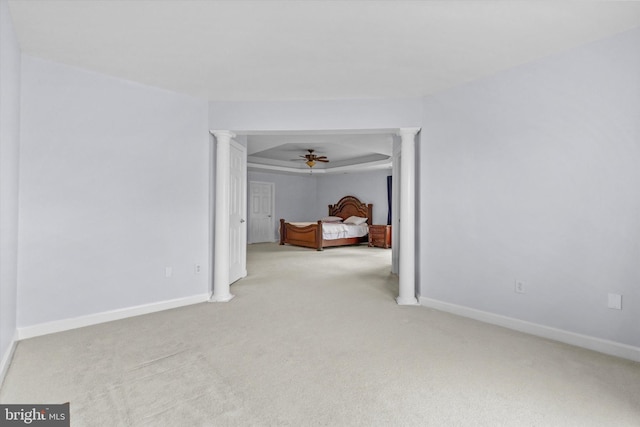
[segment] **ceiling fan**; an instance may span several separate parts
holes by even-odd
[[[326,156],[318,156],[314,154],[314,151],[316,151],[312,149],[308,149],[309,154],[302,155],[298,156],[307,161],[305,162],[311,169],[314,165],[315,167],[316,162],[329,162],[329,161]]]

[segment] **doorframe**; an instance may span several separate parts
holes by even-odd
[[[417,240],[415,219],[416,195],[416,138],[421,130],[420,127],[395,128],[394,133],[400,137],[400,153],[402,157],[400,168],[394,168],[392,174],[394,181],[402,180],[400,200],[398,204],[399,211],[394,212],[402,225],[399,233],[395,233],[399,242],[392,250],[398,251],[399,277],[399,294],[395,301],[400,305],[418,305],[416,282],[415,260]],[[222,218],[226,215],[215,215],[215,209],[228,208],[228,189],[223,189],[229,176],[225,178],[224,171],[228,176],[229,141],[237,135],[229,130],[213,130],[209,132],[216,137],[218,155],[214,161],[212,148],[209,168],[210,188],[215,190],[215,207],[211,199],[209,217],[212,225],[210,235],[212,240],[210,258],[213,267],[226,265],[226,268],[215,268],[211,277],[211,302],[229,302],[234,296],[229,293],[229,261],[227,252],[224,250],[225,234],[216,231],[228,230],[228,214],[225,222]],[[257,131],[239,131],[240,134],[257,133]],[[226,235],[226,249],[230,243]],[[214,181],[213,165],[216,164]]]
[[[246,188],[250,189],[252,183],[266,184],[270,185],[271,189],[271,238],[268,242],[274,242],[278,240],[275,237],[275,183],[271,182],[261,181],[248,181],[248,187]],[[247,215],[248,233],[249,237],[251,228],[250,225],[251,221],[250,220],[251,215],[249,212]],[[251,199],[249,198],[249,200],[247,208],[250,213],[251,202],[250,204]],[[251,239],[247,238],[248,243],[254,243]],[[248,189],[247,196],[249,196],[250,192]]]

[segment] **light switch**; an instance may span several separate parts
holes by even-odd
[[[622,295],[618,294],[609,293],[608,296],[608,308],[621,310],[622,308]]]

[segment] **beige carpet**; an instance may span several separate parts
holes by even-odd
[[[271,244],[250,245],[248,255],[249,277],[231,286],[236,298],[228,303],[206,303],[32,339],[20,342],[0,394],[1,403],[59,403],[70,401],[72,426],[186,426],[313,425],[336,426],[640,426],[640,364],[623,360],[420,307],[396,306],[397,281],[390,273],[390,250],[362,247],[328,249],[323,252]]]

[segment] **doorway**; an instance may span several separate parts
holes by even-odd
[[[397,264],[399,279],[399,296],[395,299],[399,305],[417,305],[415,257],[416,253],[416,202],[416,138],[421,129],[417,128],[377,129],[366,131],[360,130],[344,131],[292,131],[288,132],[276,131],[243,131],[239,133],[244,137],[255,135],[269,135],[279,140],[283,134],[298,137],[303,134],[311,134],[318,138],[326,139],[326,135],[369,134],[390,133],[401,138],[398,142],[394,137],[394,145],[399,148],[398,153],[402,158],[402,164],[393,168],[394,181],[402,184],[393,204],[399,208],[395,210],[397,221],[393,221],[400,233],[394,233],[399,244],[393,245],[392,252],[397,258]],[[223,252],[229,247],[228,234],[228,221],[226,215],[215,215],[216,221],[211,233],[214,244],[214,264],[221,267],[214,270],[212,285],[213,292],[211,301],[228,301],[234,296],[229,293],[228,269],[229,263],[228,255]],[[216,137],[218,154],[215,164],[216,168],[215,174],[217,179],[211,184],[216,191],[215,212],[228,212],[229,204],[229,193],[228,181],[229,165],[224,161],[229,159],[228,147],[229,141],[237,135],[227,130],[210,131]],[[263,167],[272,171],[300,172],[289,167],[271,164]],[[243,148],[245,149],[244,166],[246,170],[252,151],[248,146],[249,141],[245,138]],[[353,166],[336,165],[335,172],[342,172]],[[265,145],[279,145],[279,141],[267,140]],[[247,194],[246,186],[243,195],[246,202]],[[368,165],[376,165],[375,160]],[[247,237],[245,224],[245,243]],[[244,259],[246,269],[246,251]],[[214,217],[213,208],[210,215]],[[248,160],[245,154],[249,154]]]

